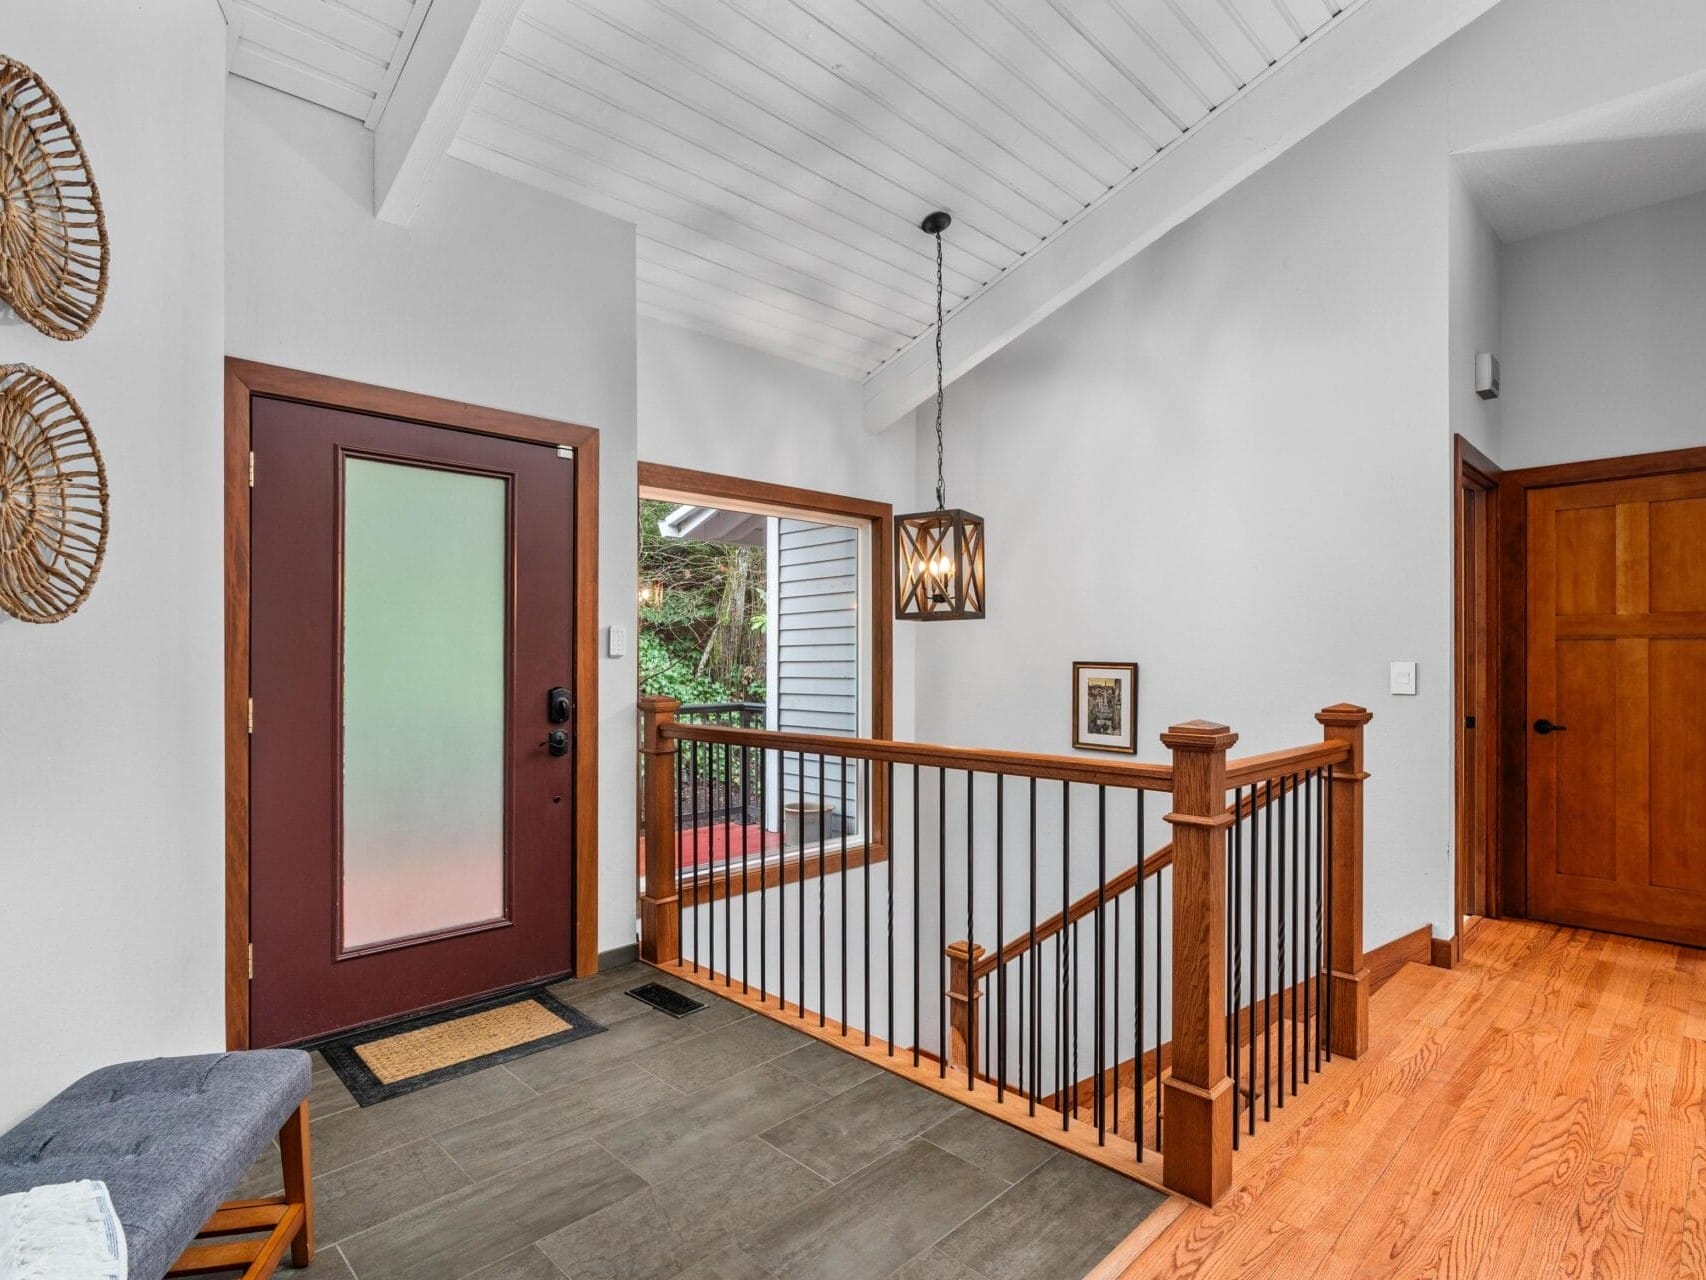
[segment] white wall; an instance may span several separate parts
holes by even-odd
[[[445,160],[419,213],[407,229],[380,222],[371,215],[371,136],[357,123],[248,81],[230,80],[226,115],[227,346],[231,355],[588,425],[601,433],[600,632],[607,621],[631,622],[635,598],[635,426],[634,249],[633,227],[456,161]],[[599,946],[607,950],[634,943],[635,666],[631,658],[601,658]]]
[[[1449,258],[1450,284],[1448,354],[1449,404],[1452,432],[1461,435],[1497,463],[1503,446],[1502,400],[1482,400],[1475,390],[1475,364],[1478,353],[1491,352],[1503,359],[1500,327],[1502,246],[1496,232],[1476,204],[1473,195],[1454,167],[1450,175],[1450,247]]]
[[[1504,438],[1501,465],[1517,467],[1706,445],[1706,195],[1698,195],[1516,242],[1503,250]]]
[[[1691,0],[1646,0],[1637,13],[1587,0],[1507,0],[1488,15],[949,388],[948,498],[988,518],[990,614],[985,622],[925,629],[918,634],[918,736],[965,744],[1064,750],[1070,741],[1070,661],[1132,659],[1142,663],[1139,732],[1144,757],[1160,757],[1156,736],[1172,721],[1200,716],[1224,720],[1243,735],[1237,754],[1317,739],[1313,711],[1341,698],[1370,706],[1366,941],[1375,946],[1426,923],[1452,933],[1449,460],[1457,360],[1489,310],[1486,297],[1453,288],[1451,151],[1683,74],[1706,56],[1706,9]],[[1420,696],[1387,695],[1387,662],[1420,661]],[[929,491],[928,406],[917,414],[918,500]]]
[[[63,382],[86,410],[103,453],[111,489],[111,537],[104,569],[85,608],[62,624],[34,627],[0,616],[0,914],[0,1130],[88,1069],[127,1058],[223,1047],[222,627],[220,369],[223,335],[221,275],[223,28],[216,6],[202,0],[8,0],[1,26],[4,52],[33,66],[60,95],[82,137],[103,197],[112,248],[111,284],[103,314],[87,337],[71,344],[50,340],[0,306],[0,362],[34,363]]]

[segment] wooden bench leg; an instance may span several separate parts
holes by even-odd
[[[291,1245],[292,1261],[297,1268],[308,1267],[314,1256],[314,1230],[313,1197],[308,1104],[305,1100],[281,1130],[279,1137],[286,1204],[302,1206],[302,1222]]]

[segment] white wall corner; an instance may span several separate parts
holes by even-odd
[[[515,21],[523,0],[433,0],[388,103],[374,127],[374,211],[377,219],[406,226],[412,219]]]

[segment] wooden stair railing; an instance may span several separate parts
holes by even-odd
[[[1367,1046],[1367,973],[1361,949],[1363,732],[1369,713],[1344,704],[1321,711],[1322,742],[1229,760],[1237,736],[1218,722],[1188,721],[1161,735],[1171,762],[1153,764],[677,723],[672,699],[641,699],[645,769],[641,958],[1128,1175],[1211,1204],[1227,1193],[1233,1173],[1235,1089],[1253,1126],[1255,1085],[1241,1085],[1231,1046],[1253,1047],[1258,1007],[1265,1053],[1271,1025],[1288,1029],[1295,1072],[1299,1025],[1326,1033],[1330,1054],[1353,1058]],[[694,778],[765,778],[770,842],[751,854],[722,839],[708,862],[680,813],[682,769]],[[1152,953],[1153,1011],[1171,1004],[1171,1034],[1122,1018],[1120,903],[1136,929],[1134,984],[1145,983],[1143,915],[1157,912],[1149,942],[1171,950]],[[1280,912],[1321,913],[1319,924],[1280,935],[1278,986],[1269,970],[1270,939],[1256,931],[1256,878],[1271,884],[1277,820]],[[1087,857],[1098,886],[1088,894],[1059,893],[1060,912],[1004,942],[1012,907],[1036,909],[1039,848],[1055,891],[1082,877]],[[1108,874],[1108,798],[1135,795],[1136,863]],[[1002,846],[1021,805],[1029,817],[1029,896],[1009,898],[1021,867]],[[1144,794],[1170,792],[1170,843],[1144,854]],[[1047,1096],[1080,1098],[1080,1048],[1093,1064],[1093,1117],[1050,1111]],[[1155,1101],[1154,1145],[1103,1110],[1108,1098],[1120,1110]],[[1003,1026],[992,1063],[979,1061],[999,1012],[1018,1019],[1017,1051]],[[991,982],[1011,965],[1020,973],[1017,1005]],[[1143,895],[1143,883],[1168,871],[1172,892]],[[1257,868],[1258,824],[1266,828],[1267,872]],[[1038,846],[1039,804],[1057,826]],[[1091,1023],[1080,1046],[1080,1010],[1088,1004]],[[1285,986],[1287,963],[1306,978]]]
[[[1173,846],[1171,841],[1146,858],[1141,868],[1128,868],[1109,877],[1100,894],[1093,889],[1074,901],[1067,912],[1055,914],[1038,923],[1033,931],[1023,931],[992,954],[984,954],[973,968],[973,978],[982,979],[999,967],[1022,957],[1032,946],[1049,940],[1068,926],[1089,916],[1098,906],[1123,895],[1135,887],[1138,881],[1152,878],[1173,864]],[[1294,763],[1300,760],[1317,760],[1323,764],[1344,758],[1343,749],[1312,746],[1290,752],[1272,753],[1272,758]],[[1254,794],[1226,807],[1227,817],[1244,818],[1266,806],[1272,797]],[[1280,779],[1282,792],[1292,792],[1298,783],[1294,777]],[[1244,771],[1249,762],[1238,761],[1229,763],[1228,778],[1233,778],[1233,765]],[[1250,757],[1252,761],[1265,760],[1271,757]],[[962,941],[949,946],[963,946]]]

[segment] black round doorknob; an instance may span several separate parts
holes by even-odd
[[[1533,728],[1536,733],[1543,736],[1553,733],[1565,731],[1567,726],[1554,723],[1544,718],[1534,721]]]
[[[569,734],[563,730],[553,730],[548,733],[546,743],[550,756],[559,757],[566,755],[569,749]]]

